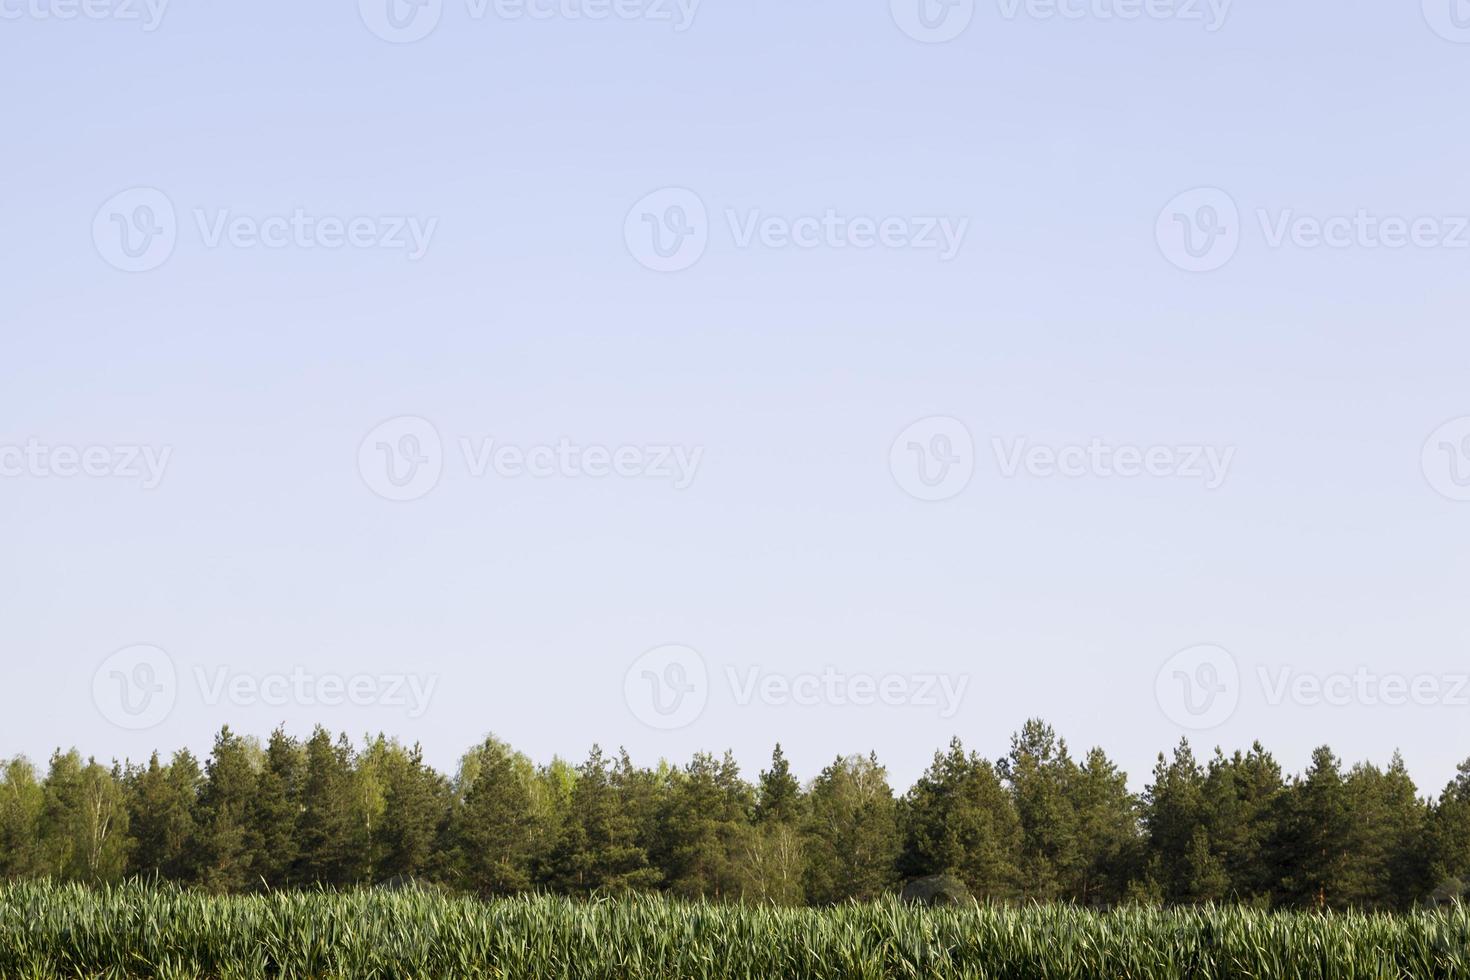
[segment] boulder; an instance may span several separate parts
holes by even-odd
[[[973,899],[966,885],[953,875],[943,874],[911,880],[903,886],[900,898],[904,903],[931,907],[969,905],[973,903]]]

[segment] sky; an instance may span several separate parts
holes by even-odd
[[[1469,6],[1462,0],[1280,4],[1194,0],[376,0],[228,5],[185,0],[0,0],[0,82],[10,94],[0,130],[0,753],[43,761],[60,745],[106,760],[209,745],[220,724],[263,738],[275,727],[398,735],[444,769],[492,731],[540,762],[623,745],[641,764],[730,749],[753,778],[778,740],[806,778],[842,754],[875,751],[902,790],[952,736],[994,758],[1028,717],[1045,717],[1078,753],[1100,744],[1141,790],[1157,755],[1186,736],[1201,754],[1263,742],[1293,772],[1324,742],[1350,763],[1403,755],[1422,792],[1438,792],[1470,751],[1470,309]]]

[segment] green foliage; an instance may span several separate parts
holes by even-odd
[[[905,835],[902,870],[908,878],[950,874],[957,876],[973,894],[982,898],[1005,899],[1021,893],[1021,874],[1015,862],[1021,850],[1022,828],[1012,800],[1003,787],[994,767],[976,753],[966,754],[959,739],[952,740],[948,753],[936,753],[932,764],[906,796],[902,810]]]
[[[41,849],[42,816],[45,805],[45,793],[31,764],[26,759],[17,757],[0,766],[0,880],[33,877],[45,872],[45,864]]]
[[[259,774],[250,806],[248,842],[251,856],[253,881],[271,887],[283,887],[291,882],[298,857],[299,821],[306,763],[302,746],[278,728],[267,742],[264,765]]]
[[[901,846],[897,808],[885,771],[873,755],[841,757],[823,771],[811,786],[808,824],[808,862],[805,889],[810,900],[819,904],[874,899],[889,891],[896,882],[895,869]]]
[[[74,752],[54,754],[44,786],[40,825],[40,849],[48,867],[61,877],[83,881],[114,881],[125,869],[129,845],[127,808],[119,771],[110,771],[92,759],[82,764],[79,754]]]
[[[141,876],[185,880],[193,875],[193,850],[198,842],[195,814],[201,778],[198,764],[187,751],[181,751],[168,766],[160,765],[158,754],[154,753],[146,767],[129,770],[127,777],[131,836],[133,843],[130,865],[131,872]]]
[[[205,778],[198,802],[197,862],[200,885],[215,892],[239,891],[250,885],[251,855],[249,849],[249,814],[256,783],[256,751],[226,726],[216,738],[213,751],[205,767]]]
[[[550,859],[553,883],[561,890],[575,894],[588,894],[598,890],[616,894],[635,889],[655,887],[663,876],[650,864],[646,831],[640,824],[640,810],[634,806],[639,785],[632,778],[631,765],[611,770],[600,748],[595,745],[589,757],[577,771],[568,817]]]
[[[510,894],[530,887],[534,849],[531,781],[533,776],[529,763],[516,758],[506,745],[487,738],[473,766],[474,775],[466,790],[463,805],[459,810],[455,831],[459,860],[467,887],[482,895]]]
[[[905,794],[897,798],[876,756],[841,756],[803,787],[779,746],[755,782],[744,780],[732,756],[697,755],[685,766],[636,767],[625,752],[606,757],[597,747],[577,768],[557,758],[543,767],[493,737],[468,751],[452,780],[425,765],[421,752],[380,734],[355,745],[318,727],[304,744],[278,729],[264,747],[223,728],[203,766],[185,750],[165,764],[156,753],[144,765],[105,765],[72,752],[56,752],[43,779],[23,758],[0,763],[0,881],[42,878],[90,883],[161,879],[221,894],[417,882],[494,898],[533,890],[583,896],[657,890],[675,897],[787,907],[879,899],[917,878],[953,874],[983,903],[1056,902],[1097,909],[1226,903],[1254,908],[1398,912],[1460,900],[1470,880],[1470,762],[1435,801],[1421,798],[1397,754],[1385,769],[1363,763],[1346,771],[1329,749],[1318,749],[1307,772],[1291,779],[1260,745],[1200,764],[1187,741],[1159,760],[1142,795],[1129,793],[1126,776],[1096,747],[1078,762],[1050,727],[1036,719],[1017,733],[1005,758],[993,763],[954,740]]]

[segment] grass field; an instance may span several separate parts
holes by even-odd
[[[1140,909],[1098,914],[1062,907],[917,910],[889,902],[812,911],[677,903],[653,897],[579,903],[559,898],[527,897],[489,903],[428,893],[370,891],[218,898],[138,885],[101,889],[36,883],[0,886],[0,976],[8,980],[67,978],[425,978],[558,978],[804,980],[883,978],[1011,978],[1073,980],[1256,978],[1265,980],[1470,977],[1470,914],[1463,910],[1398,917],[1259,913],[1238,909],[1171,911]]]

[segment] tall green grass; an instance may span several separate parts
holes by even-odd
[[[556,897],[524,897],[489,903],[425,892],[358,892],[215,897],[137,884],[91,889],[75,885],[24,883],[0,886],[0,978],[30,980],[80,977],[245,980],[252,978],[371,978],[375,980],[458,980],[462,978],[597,978],[601,980],[829,980],[987,978],[1038,980],[1223,980],[1229,978],[1352,980],[1470,978],[1470,913],[1460,910],[1403,916],[1271,914],[1236,908],[1189,910],[1131,909],[1101,914],[1061,906],[923,911],[888,902],[819,910],[679,903],[649,896],[581,903]]]

